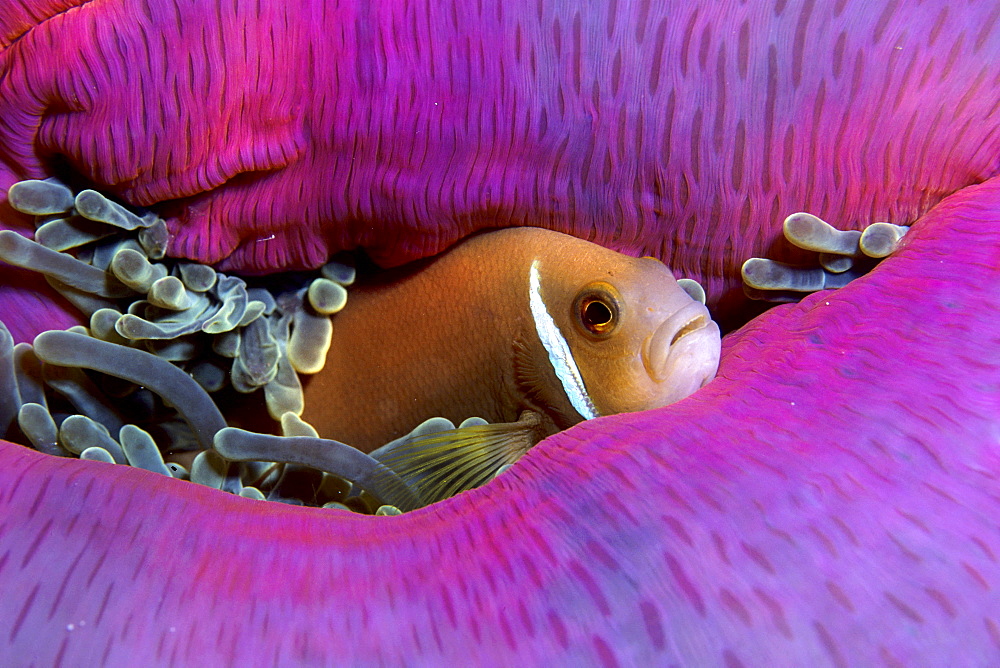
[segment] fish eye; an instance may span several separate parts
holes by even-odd
[[[620,310],[619,301],[614,290],[609,284],[597,283],[588,286],[580,292],[574,303],[574,310],[575,320],[585,333],[594,338],[604,338],[610,335],[617,328],[620,317]]]
[[[587,328],[593,330],[598,330],[608,327],[611,323],[613,319],[613,315],[608,305],[601,301],[595,300],[587,300],[582,307],[581,319]]]

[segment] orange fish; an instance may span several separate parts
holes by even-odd
[[[388,271],[353,287],[345,308],[334,317],[332,342],[322,372],[305,379],[305,419],[325,438],[339,440],[371,453],[395,470],[448,468],[439,478],[467,475],[480,478],[521,454],[544,437],[593,417],[661,407],[690,395],[714,377],[720,357],[720,332],[704,305],[692,298],[658,259],[629,257],[568,235],[536,228],[512,228],[473,236],[443,254],[414,266]],[[431,416],[442,416],[457,424],[475,415],[491,423],[379,446],[403,436]]]

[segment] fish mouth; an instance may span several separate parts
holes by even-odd
[[[688,394],[702,386],[713,376],[719,361],[720,332],[705,306],[693,300],[668,318],[645,340],[642,351],[643,364],[650,377],[659,384],[672,379],[686,386],[689,375],[697,375],[696,382]]]

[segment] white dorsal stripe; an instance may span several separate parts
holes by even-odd
[[[530,309],[539,338],[548,354],[549,360],[573,408],[585,419],[597,418],[598,414],[587,392],[580,372],[566,340],[548,311],[540,293],[540,282],[537,259],[531,263],[529,279],[529,299]]]

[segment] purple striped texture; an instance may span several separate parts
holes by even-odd
[[[881,220],[910,224],[948,193],[994,175],[997,171],[998,5],[983,0],[959,8],[939,3],[869,2],[605,2],[338,2],[311,0],[240,2],[109,0],[85,3],[26,28],[17,0],[3,0],[13,11],[0,15],[0,32],[10,44],[0,57],[0,185],[49,174],[55,163],[68,164],[94,184],[172,217],[176,253],[232,269],[259,271],[317,265],[339,248],[362,246],[387,265],[434,253],[478,227],[528,224],[557,228],[624,251],[656,255],[684,275],[700,280],[725,309],[742,300],[737,269],[747,257],[767,254],[786,214],[805,209],[845,229]],[[35,2],[54,14],[58,4]]]
[[[721,314],[737,307],[738,266],[747,256],[773,254],[784,215],[804,208],[844,228],[881,220],[916,224],[900,252],[850,287],[773,310],[727,339],[720,379],[694,397],[664,410],[589,422],[545,442],[491,486],[404,517],[374,519],[263,505],[101,464],[49,459],[10,444],[0,449],[0,647],[22,663],[412,663],[739,665],[984,665],[1000,661],[1000,490],[997,449],[1000,439],[1000,185],[997,172],[1000,4],[921,2],[519,3],[152,2],[24,3],[3,0],[0,29],[0,187],[67,165],[89,182],[170,216],[178,252],[231,269],[260,272],[316,264],[333,250],[362,246],[387,265],[425,256],[481,226],[541,224],[632,252],[652,253],[707,285]],[[58,306],[4,268],[3,317],[22,338],[57,321]],[[0,224],[19,229],[27,223],[4,208]]]

